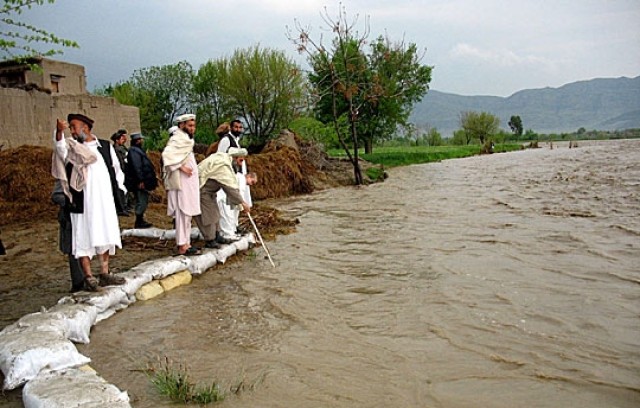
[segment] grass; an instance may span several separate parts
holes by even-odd
[[[186,367],[180,364],[176,366],[166,356],[157,367],[152,367],[146,370],[151,382],[160,394],[167,396],[173,401],[185,404],[207,404],[224,400],[225,394],[221,391],[220,387],[215,381],[209,386],[198,386],[190,381]]]
[[[372,154],[364,154],[363,148],[359,152],[360,157],[374,164],[380,164],[386,167],[392,167],[443,161],[441,160],[467,157],[480,154],[481,149],[481,145],[467,145],[465,146],[412,146],[390,147],[374,147]],[[498,153],[523,149],[520,144],[500,144],[495,146],[494,152]],[[327,152],[332,157],[345,157],[346,155],[344,151],[340,149],[332,149]]]

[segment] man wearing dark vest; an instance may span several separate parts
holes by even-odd
[[[52,167],[52,175],[60,181],[64,193],[67,198],[71,218],[72,236],[72,254],[79,260],[84,276],[84,289],[91,291],[99,291],[99,286],[120,285],[126,281],[123,277],[111,274],[109,270],[109,256],[115,254],[115,247],[122,247],[118,220],[116,210],[117,190],[124,177],[114,150],[108,141],[98,139],[91,131],[94,121],[82,114],[69,114],[66,122],[58,118],[54,139],[55,150]],[[100,272],[97,279],[91,272],[91,258],[97,255],[100,261]],[[73,138],[64,138],[64,132],[69,127]]]
[[[220,230],[217,232],[216,241],[221,244],[226,244],[239,239],[237,233],[241,232],[238,225],[238,221],[239,211],[226,204],[227,199],[222,189],[218,194],[218,203],[220,215]],[[223,136],[218,145],[217,153],[227,153],[230,148],[240,148],[240,139],[244,131],[242,122],[239,120],[233,120],[230,124],[230,132]],[[251,203],[250,185],[255,179],[253,176],[250,183],[246,183],[247,169],[247,165],[246,160],[241,160],[241,165],[234,161],[233,165],[240,188],[240,192],[246,202]]]

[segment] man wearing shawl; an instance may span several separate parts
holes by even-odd
[[[238,182],[232,164],[235,158],[247,156],[246,149],[232,148],[226,153],[214,153],[198,164],[200,195],[200,202],[202,214],[195,217],[196,222],[206,242],[205,248],[220,248],[216,240],[218,236],[220,214],[217,202],[217,192],[221,190],[225,192],[229,204],[236,206],[240,205],[247,214],[250,210],[249,204],[244,201],[241,195]]]
[[[66,121],[57,120],[55,135],[55,150],[52,166],[52,175],[60,181],[64,193],[68,200],[72,231],[72,254],[79,259],[85,278],[84,286],[87,291],[99,291],[99,286],[118,285],[125,283],[125,278],[109,273],[109,256],[115,254],[115,247],[122,248],[120,232],[112,186],[118,186],[116,179],[123,178],[117,176],[121,171],[115,152],[109,142],[99,140],[91,132],[93,120],[81,114],[70,114]],[[98,280],[93,276],[91,270],[91,260],[94,255],[98,255],[100,262],[100,272]],[[63,133],[69,127],[73,138],[65,138]]]
[[[190,238],[192,217],[200,214],[200,196],[198,170],[193,152],[194,141],[193,139],[196,128],[195,114],[183,114],[176,119],[178,129],[173,131],[162,154],[164,178],[164,184],[167,192],[168,208],[168,215],[175,218],[177,253],[181,255],[196,255],[200,253],[199,248],[191,247]]]

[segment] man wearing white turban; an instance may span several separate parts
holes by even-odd
[[[205,248],[219,248],[220,246],[216,239],[219,234],[220,213],[216,198],[218,191],[224,191],[228,202],[234,206],[240,205],[245,212],[249,214],[250,208],[248,203],[243,200],[232,164],[234,160],[247,155],[246,149],[240,149],[231,147],[227,153],[216,153],[209,156],[198,164],[198,169],[200,181],[200,202],[202,214],[195,217],[196,222],[206,242]]]
[[[167,192],[168,208],[168,215],[175,218],[177,253],[181,255],[195,255],[200,254],[200,249],[191,246],[190,240],[191,224],[192,217],[200,214],[200,196],[198,170],[193,152],[194,140],[193,140],[196,129],[195,114],[184,114],[175,119],[178,129],[174,130],[162,154],[165,188]]]

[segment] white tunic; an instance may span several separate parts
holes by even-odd
[[[115,247],[122,248],[119,225],[111,185],[110,177],[104,160],[98,149],[98,140],[93,140],[84,144],[97,156],[97,161],[88,166],[87,181],[84,190],[84,212],[80,214],[71,213],[72,229],[72,252],[77,258],[86,256],[90,257],[109,251],[110,256],[115,254]],[[64,139],[56,142],[56,150],[61,157],[66,158],[66,144]]]

